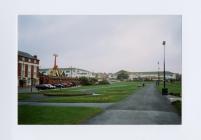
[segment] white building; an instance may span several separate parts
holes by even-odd
[[[129,76],[128,80],[129,79],[130,80],[141,79],[154,80],[158,80],[158,72],[156,71],[152,71],[154,72],[127,72]],[[167,80],[172,79],[176,79],[177,75],[176,73],[171,73],[173,72],[166,71],[166,78]],[[162,80],[163,78],[163,73],[161,70],[159,73],[159,79]],[[115,72],[116,78],[117,76],[120,71],[116,73]]]
[[[158,80],[158,75],[160,80],[161,79],[162,81],[163,77],[163,72],[160,71],[159,73],[156,71],[152,72],[129,72],[129,79],[131,80],[141,78],[151,80]],[[172,79],[176,79],[176,74],[168,71],[166,71],[166,78],[167,80]]]
[[[78,78],[81,77],[87,77],[94,78],[95,76],[95,74],[89,71],[77,68],[73,68],[69,67],[71,68],[60,68],[61,71],[63,71],[66,77]],[[39,70],[41,74],[42,72],[44,75],[48,75],[49,74],[49,70],[51,69],[41,69]]]
[[[75,78],[84,77],[88,77],[92,78],[96,76],[91,72],[86,70],[85,70],[77,68],[61,68],[61,69],[65,74],[65,76]]]

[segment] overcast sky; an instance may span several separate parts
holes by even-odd
[[[116,72],[122,69],[130,71],[157,71],[157,62],[159,61],[161,70],[163,70],[163,50],[162,41],[166,39],[166,70],[174,72],[181,73],[182,67],[181,63],[182,49],[182,20],[181,16],[132,16],[134,15],[126,16],[103,16],[99,15],[81,16],[75,15],[77,16],[18,16],[18,49],[29,53],[33,55],[37,55],[40,60],[40,68],[52,68],[54,60],[53,55],[55,53],[59,55],[57,61],[59,67],[70,67],[70,66],[84,69],[95,72]]]

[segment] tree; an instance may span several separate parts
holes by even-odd
[[[94,78],[80,77],[79,80],[81,85],[93,85],[98,81],[96,80],[98,79]]]
[[[127,72],[123,70],[122,70],[118,72],[117,79],[122,80],[128,79],[129,77],[128,72]]]
[[[105,80],[101,80],[103,81],[99,81],[98,84],[101,85],[105,85],[110,84],[109,81]]]

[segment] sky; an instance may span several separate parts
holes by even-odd
[[[53,55],[54,53],[58,54],[57,63],[58,67],[73,67],[85,69],[94,72],[116,72],[123,69],[124,70],[136,72],[147,71],[158,71],[158,60],[160,69],[163,70],[164,47],[161,42],[166,41],[166,70],[177,73],[182,73],[182,17],[178,15],[157,15],[153,16],[149,15],[84,15],[20,15],[18,18],[18,50],[27,52],[33,55],[37,55],[40,60],[40,68],[52,68],[54,63],[54,59]]]

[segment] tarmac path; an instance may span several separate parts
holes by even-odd
[[[169,100],[164,96],[161,95],[156,89],[155,85],[154,84],[150,84],[132,94],[125,99],[106,108],[106,110],[102,113],[89,120],[85,123],[83,124],[181,124],[181,118],[177,113],[175,109],[171,104]]]

